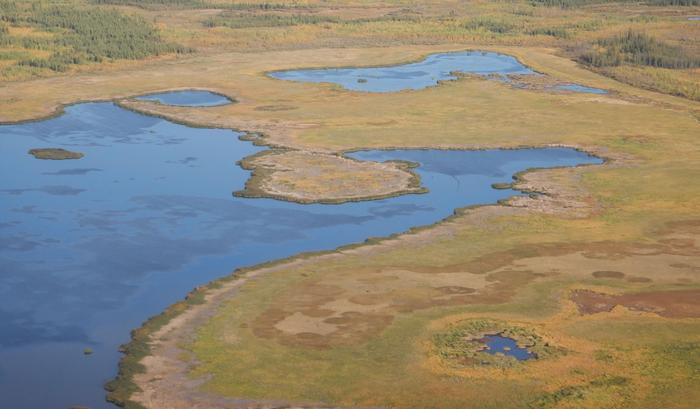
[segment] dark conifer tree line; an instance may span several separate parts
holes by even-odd
[[[181,46],[163,41],[159,33],[150,23],[139,17],[128,16],[115,10],[79,7],[68,5],[53,5],[49,2],[14,2],[0,0],[0,46],[9,46],[13,45],[28,49],[46,50],[52,52],[48,58],[30,58],[17,61],[19,65],[50,69],[56,71],[65,71],[70,65],[121,59],[137,59],[169,53],[182,53],[191,51]],[[7,27],[9,25],[34,27],[40,30],[54,33],[54,36],[11,36]]]
[[[658,67],[662,68],[683,69],[700,67],[700,58],[690,56],[680,48],[661,42],[643,33],[629,31],[623,34],[610,38],[599,40],[590,51],[584,52],[579,58],[581,62],[597,67],[616,66],[627,64]]]

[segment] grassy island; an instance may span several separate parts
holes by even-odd
[[[70,151],[60,148],[36,148],[28,151],[29,154],[34,156],[36,159],[51,160],[72,160],[81,159],[84,155],[83,153]]]

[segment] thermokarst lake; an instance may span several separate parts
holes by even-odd
[[[454,80],[458,78],[457,73],[478,75],[510,83],[512,75],[535,76],[542,76],[511,56],[492,52],[474,51],[456,52],[431,54],[421,61],[412,63],[390,66],[355,68],[329,68],[276,71],[269,74],[273,78],[296,81],[318,83],[331,83],[339,85],[348,90],[370,92],[395,92],[405,90],[417,90],[436,85],[441,81]],[[547,88],[553,90],[601,94],[606,94],[605,90],[574,84],[553,84]]]
[[[4,406],[16,409],[84,405],[93,408],[109,408],[102,385],[116,375],[119,345],[128,341],[130,331],[184,296],[192,288],[231,273],[236,268],[316,250],[327,250],[373,237],[402,232],[414,226],[432,224],[451,215],[456,208],[496,202],[520,192],[492,189],[492,183],[510,182],[513,174],[524,169],[599,164],[601,160],[570,148],[468,151],[412,150],[360,151],[348,156],[366,161],[407,160],[421,164],[416,170],[429,193],[336,205],[304,205],[268,199],[235,198],[231,193],[242,189],[250,173],[236,165],[236,161],[265,149],[239,139],[242,133],[221,129],[194,128],[126,110],[111,102],[69,105],[62,115],[41,121],[0,126],[0,147],[3,154],[0,173],[0,294],[3,300],[0,309],[0,391]],[[40,160],[27,153],[33,148],[59,148],[85,155],[73,160]],[[161,102],[203,105],[202,95],[182,93],[174,99],[164,93]]]

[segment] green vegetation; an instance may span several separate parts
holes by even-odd
[[[476,17],[469,20],[462,26],[467,30],[484,30],[493,33],[503,34],[507,33],[511,33],[516,30],[516,26],[512,23],[503,19],[491,17]]]
[[[500,190],[511,189],[513,188],[513,183],[499,182],[500,183],[496,183],[492,184],[492,188]]]
[[[700,0],[651,0],[639,3],[657,6],[644,13],[631,12],[626,4],[632,0],[517,0],[510,2],[472,2],[468,8],[457,7],[451,2],[431,0],[421,6],[402,2],[367,2],[355,3],[308,0],[303,2],[203,0],[67,0],[59,3],[46,0],[0,0],[0,81],[56,74],[86,64],[142,59],[150,56],[198,50],[256,51],[322,47],[385,46],[401,44],[483,44],[509,46],[538,46],[559,48],[561,54],[577,60],[605,75],[636,86],[693,99],[699,98],[700,85],[681,70],[697,66],[698,50],[694,28],[667,10],[678,5],[693,5]],[[635,44],[598,40],[628,30],[648,33],[649,38]],[[677,70],[672,72],[646,70],[642,73],[639,67]],[[627,52],[625,46],[647,47]],[[95,20],[105,24],[94,28]],[[114,9],[114,5],[130,7]]]
[[[369,18],[363,18],[345,19],[335,16],[311,14],[280,14],[258,13],[244,13],[233,11],[224,11],[218,15],[207,19],[204,23],[204,27],[226,27],[234,29],[245,28],[280,27],[323,24],[327,23],[356,25],[368,23],[389,22],[410,22],[417,21],[418,17],[399,13]]]
[[[571,401],[582,401],[588,396],[602,391],[609,392],[612,388],[614,393],[619,393],[619,389],[625,386],[629,383],[629,379],[621,376],[604,376],[593,380],[583,385],[567,386],[550,393],[541,396],[527,405],[528,409],[548,409],[558,407],[559,404],[563,402],[571,403]]]
[[[367,239],[376,247],[349,246],[337,254],[279,268],[244,282],[237,294],[212,313],[211,321],[180,338],[176,330],[167,336],[191,353],[195,376],[207,375],[203,390],[224,396],[410,408],[515,407],[660,407],[679,396],[688,398],[675,407],[690,408],[700,397],[698,323],[618,310],[583,317],[572,313],[565,294],[575,285],[614,285],[617,292],[697,284],[687,261],[698,256],[698,196],[697,103],[634,88],[626,84],[700,100],[700,84],[694,61],[698,48],[695,24],[678,18],[678,9],[645,8],[610,2],[590,8],[533,6],[531,0],[474,3],[459,9],[451,2],[428,2],[420,7],[362,2],[362,8],[312,0],[287,14],[294,4],[206,2],[207,11],[200,1],[75,0],[38,6],[0,0],[0,59],[0,72],[54,75],[52,69],[15,63],[20,60],[49,59],[55,51],[94,64],[86,51],[64,39],[79,35],[73,27],[39,19],[42,9],[95,10],[122,17],[111,5],[135,5],[117,9],[154,30],[161,43],[208,50],[180,64],[159,63],[88,74],[102,86],[87,88],[81,75],[3,85],[0,114],[7,121],[49,114],[59,105],[71,101],[134,95],[158,88],[210,88],[241,97],[241,103],[210,111],[156,107],[164,115],[190,123],[265,132],[264,142],[303,149],[339,152],[360,148],[436,146],[455,148],[568,145],[605,153],[616,165],[535,172],[515,182],[541,184],[550,194],[538,196],[534,211],[504,207],[482,207],[456,212],[449,222],[389,240]],[[554,79],[612,90],[609,95],[557,94],[510,88],[492,81],[455,80],[423,91],[380,95],[344,92],[328,87],[272,80],[262,73],[283,69],[333,65],[382,65],[416,60],[435,52],[470,48],[507,53]],[[514,365],[446,365],[442,357],[469,357],[474,350],[465,348],[463,322],[494,320],[493,331],[524,329],[522,343],[535,334],[537,345],[568,354]],[[109,384],[110,400],[133,409],[134,375],[145,370],[139,360],[151,353],[150,335],[189,305],[203,302],[199,291],[134,332],[117,379]],[[601,265],[647,281],[592,279]],[[604,60],[609,50],[620,59],[616,65],[597,65],[578,58],[589,51]],[[147,380],[153,385],[167,382],[154,377]],[[660,242],[663,229],[672,231]]]
[[[564,39],[571,37],[570,31],[563,27],[543,27],[539,28],[529,29],[527,32],[528,35],[544,35]]]
[[[519,326],[514,326],[504,322],[489,320],[470,320],[451,326],[445,331],[434,334],[433,341],[438,355],[447,365],[459,367],[464,366],[491,366],[501,368],[509,368],[522,363],[512,356],[488,354],[480,351],[485,347],[481,339],[487,334],[497,334],[515,340],[518,346],[526,348],[539,360],[566,353],[564,349],[555,347],[544,341],[542,337],[531,329]]]
[[[693,71],[700,66],[700,57],[694,49],[690,49],[660,41],[650,35],[629,30],[623,34],[599,40],[589,45],[583,51],[575,51],[571,53],[581,63],[603,74],[632,85],[683,97],[693,100],[700,100],[700,83]]]
[[[132,60],[169,53],[183,53],[191,50],[162,40],[157,30],[142,18],[125,15],[115,10],[79,7],[74,4],[51,5],[50,2],[0,2],[1,19],[3,23],[0,33],[0,47],[16,47],[48,53],[46,57],[28,57],[23,54],[12,53],[0,55],[8,59],[19,57],[14,65],[62,72],[74,65],[124,59]],[[12,35],[6,24],[31,30],[28,33],[43,33],[40,35]]]
[[[554,399],[558,407],[606,407],[608,400],[646,389],[651,382],[640,367],[653,357],[641,355],[671,320],[633,315],[628,320],[641,323],[633,330],[615,323],[625,311],[581,317],[568,311],[560,316],[556,312],[570,285],[587,279],[605,263],[607,269],[651,277],[656,284],[621,281],[618,286],[672,285],[685,271],[677,266],[679,251],[689,256],[698,250],[685,243],[685,229],[672,234],[674,249],[648,247],[667,220],[697,219],[697,172],[691,171],[696,158],[697,120],[681,107],[692,103],[634,89],[597,75],[567,60],[530,47],[499,50],[510,53],[542,73],[671,104],[679,109],[659,109],[657,103],[629,103],[617,96],[556,95],[513,89],[488,81],[454,81],[416,93],[356,94],[292,83],[282,84],[263,76],[232,75],[231,67],[221,63],[208,72],[221,91],[234,89],[251,100],[226,108],[225,120],[200,113],[186,117],[195,122],[236,128],[235,118],[245,118],[247,129],[256,129],[255,118],[278,119],[288,128],[312,119],[318,124],[284,140],[279,128],[266,128],[266,142],[343,151],[354,147],[419,146],[487,147],[562,144],[584,147],[600,146],[606,154],[636,158],[633,163],[620,159],[617,166],[548,170],[542,180],[571,188],[571,195],[581,195],[601,212],[573,218],[502,208],[479,208],[460,213],[446,224],[373,247],[341,252],[336,256],[283,267],[247,281],[198,331],[172,341],[185,343],[196,366],[192,375],[208,377],[203,389],[216,395],[357,406],[469,408],[474,407],[518,407]],[[443,331],[446,323],[487,317],[529,328],[569,352],[564,356],[512,366],[445,366],[434,351],[434,334]],[[293,66],[321,66],[329,63],[327,49],[261,53],[236,65],[233,73],[261,73]],[[419,59],[437,47],[389,47],[382,49],[344,49],[338,64],[388,64]],[[697,380],[663,377],[654,400],[641,393],[616,406],[628,408],[656,407],[671,395],[661,390],[677,384],[697,388]],[[158,74],[172,76],[174,87],[190,81],[202,86],[197,72],[213,60],[202,59],[183,70],[166,66]],[[292,100],[297,110],[261,112],[257,107],[276,104]],[[697,324],[688,324],[669,335],[697,339]],[[172,379],[154,380],[150,385],[165,385]],[[542,285],[542,291],[529,295],[533,285]],[[435,403],[436,390],[448,400]],[[606,338],[595,340],[591,326]],[[514,120],[503,120],[503,112],[513,113]],[[611,377],[630,378],[625,385]],[[537,181],[536,172],[523,179]],[[648,334],[640,340],[628,334]],[[678,229],[693,228],[686,221]]]
[[[624,34],[606,39],[600,40],[596,43],[598,47],[581,55],[580,60],[584,63],[595,67],[618,66],[625,63],[629,64],[664,68],[681,69],[700,67],[700,58],[690,56],[680,48],[660,42],[645,34],[628,31]]]
[[[203,24],[208,27],[224,26],[231,28],[271,27],[286,26],[291,26],[307,24],[316,24],[334,22],[339,22],[338,18],[330,16],[322,16],[306,14],[293,14],[289,15],[273,14],[243,14],[232,12],[224,12],[217,16],[209,19]]]

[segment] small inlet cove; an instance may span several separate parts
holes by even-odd
[[[338,84],[347,90],[382,93],[409,90],[418,90],[437,85],[441,81],[454,80],[458,79],[458,73],[476,75],[511,83],[517,77],[543,77],[543,76],[524,65],[512,56],[491,52],[477,51],[435,53],[418,62],[390,66],[355,68],[326,68],[293,70],[270,72],[270,76],[277,79],[305,82]],[[545,90],[583,93],[606,94],[605,90],[574,84],[563,84],[553,83],[546,86]],[[524,87],[519,83],[513,83],[517,87]]]
[[[494,202],[520,193],[509,189],[493,189],[491,184],[511,181],[512,175],[524,169],[597,164],[602,160],[575,150],[566,148],[468,151],[412,150],[363,151],[348,155],[366,161],[406,160],[420,163],[417,172],[430,193],[337,205],[303,205],[269,199],[235,198],[231,192],[241,190],[250,174],[234,163],[265,148],[238,139],[242,135],[232,130],[193,128],[126,110],[107,102],[72,105],[59,117],[35,122],[0,126],[0,243],[0,394],[4,407],[16,409],[63,408],[80,405],[95,409],[113,407],[105,401],[104,383],[116,375],[120,344],[128,342],[130,331],[184,296],[191,289],[227,274],[234,269],[310,251],[334,249],[338,246],[405,231],[413,226],[428,225],[450,216],[456,208]],[[43,160],[27,153],[32,149],[52,148],[74,153],[59,160]],[[201,101],[184,97],[178,103]]]

